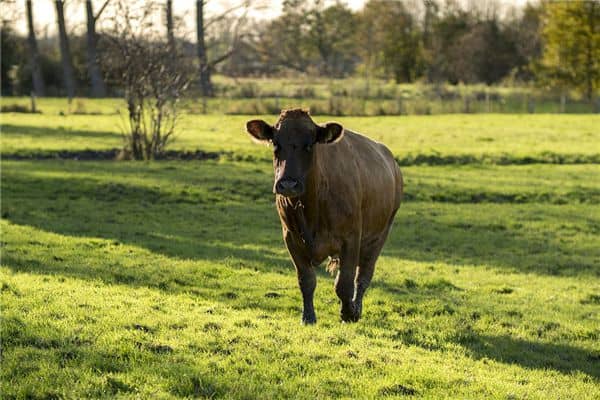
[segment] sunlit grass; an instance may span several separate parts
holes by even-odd
[[[598,155],[600,115],[503,115],[481,114],[471,115],[377,117],[315,117],[317,123],[335,119],[348,129],[362,133],[388,145],[396,157],[402,158],[419,155],[466,156],[482,157],[482,155],[545,158],[545,152],[566,156],[587,156]],[[2,115],[2,154],[61,150],[106,149],[123,147],[122,135],[125,121],[117,115],[45,115],[8,113]],[[271,123],[276,122],[276,116],[185,115],[181,119],[176,139],[170,148],[177,149],[201,149],[207,151],[232,152],[234,157],[251,156],[265,158],[270,158],[270,149],[266,146],[253,144],[245,132],[245,122],[251,118],[262,118]]]
[[[271,191],[272,177],[268,148],[252,144],[243,131],[244,116],[187,116],[176,148],[232,152],[253,161],[234,161],[235,155],[215,161],[155,162],[2,161],[2,263],[0,281],[2,360],[0,393],[5,398],[373,398],[411,396],[429,398],[569,398],[594,399],[600,397],[600,230],[598,164],[561,165],[549,164],[509,165],[405,166],[406,202],[402,205],[365,299],[364,318],[357,324],[340,324],[332,277],[320,268],[315,303],[319,323],[312,327],[300,326],[301,298],[293,268],[283,244]],[[442,117],[339,118],[343,124],[390,144],[396,157],[439,149],[441,154],[505,154],[537,155],[546,150],[561,154],[597,154],[596,116],[520,116],[459,115]],[[2,154],[29,151],[119,147],[117,116],[3,115]]]

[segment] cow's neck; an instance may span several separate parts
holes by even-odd
[[[315,152],[310,170],[306,178],[306,189],[303,195],[297,198],[291,199],[285,199],[284,203],[287,213],[291,214],[288,223],[292,225],[287,227],[310,249],[312,249],[314,240],[314,235],[317,228],[318,214],[318,192],[323,179],[318,162],[318,157],[319,153]]]

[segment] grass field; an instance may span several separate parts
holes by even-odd
[[[409,160],[420,155],[443,157],[471,157],[481,161],[494,160],[506,155],[508,164],[513,159],[533,158],[542,161],[553,160],[552,156],[585,161],[591,158],[599,162],[598,151],[600,115],[490,115],[482,114],[472,115],[456,114],[452,115],[389,117],[366,118],[362,117],[320,117],[316,119],[321,122],[334,119],[350,129],[361,132],[386,143],[397,157]],[[109,149],[121,146],[124,120],[117,115],[58,115],[9,113],[2,115],[2,154],[23,154],[57,150]],[[171,148],[178,149],[198,149],[220,152],[232,152],[238,158],[251,158],[271,159],[270,150],[265,146],[252,145],[248,136],[243,133],[248,116],[234,116],[212,115],[203,116],[186,114],[182,116],[178,134]],[[251,116],[261,118],[273,123],[277,120],[276,115]]]
[[[334,119],[388,144],[403,166],[407,193],[365,299],[363,319],[357,324],[340,324],[332,276],[320,269],[315,304],[320,323],[315,326],[300,326],[301,300],[293,268],[283,244],[271,192],[272,176],[268,148],[251,143],[242,130],[247,116],[185,115],[175,149],[202,149],[224,154],[219,160],[138,162],[51,160],[11,160],[11,155],[87,149],[108,149],[121,145],[118,115],[38,115],[2,114],[2,259],[1,280],[2,398],[396,398],[597,399],[600,395],[600,215],[599,116],[587,115],[464,115]],[[455,165],[420,165],[419,156],[456,161]]]

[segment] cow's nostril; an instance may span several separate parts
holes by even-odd
[[[292,180],[286,179],[288,180],[283,180],[279,182],[280,187],[281,187],[284,189],[292,189],[297,186],[298,182],[296,180]]]

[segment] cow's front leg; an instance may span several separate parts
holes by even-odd
[[[314,269],[311,264],[310,260],[306,253],[306,250],[294,240],[288,232],[287,236],[284,232],[284,238],[289,252],[291,256],[296,269],[299,286],[303,297],[303,305],[302,324],[316,324],[316,316],[313,302],[314,294],[316,287],[316,274]]]
[[[314,293],[316,286],[316,276],[314,268],[309,264],[304,268],[297,268],[298,281],[303,298],[303,305],[302,324],[316,324],[316,316],[313,303]]]
[[[343,244],[340,256],[340,265],[335,282],[335,290],[341,302],[341,309],[340,311],[341,319],[346,322],[355,322],[359,320],[360,315],[353,299],[355,291],[355,285],[354,281],[359,259],[359,241],[357,237],[356,239],[347,241]]]

